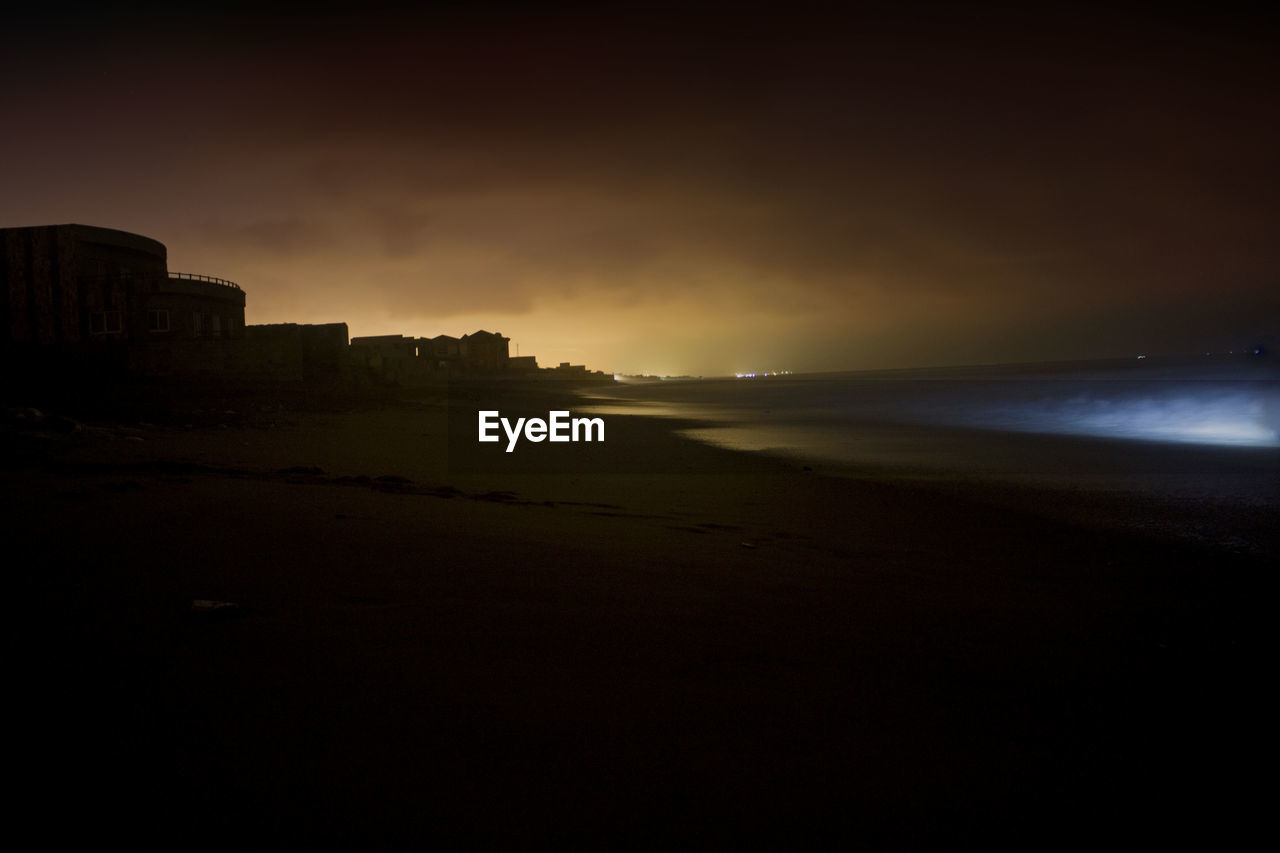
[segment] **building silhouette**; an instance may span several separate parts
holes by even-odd
[[[15,383],[134,376],[161,377],[220,376],[234,381],[323,379],[341,375],[348,368],[346,323],[245,326],[245,293],[236,283],[208,275],[169,271],[166,246],[156,240],[119,230],[75,224],[0,229],[0,373]]]
[[[220,376],[237,381],[309,381],[358,376],[402,384],[431,383],[457,377],[523,377],[568,378],[586,375],[582,365],[540,371],[534,356],[510,357],[508,337],[484,329],[457,337],[442,334],[430,339],[388,335],[349,339],[346,323],[245,325],[245,293],[236,283],[206,275],[169,271],[166,246],[151,238],[119,230],[78,224],[0,228],[0,379],[26,382],[80,378],[87,382],[114,375],[154,377]]]
[[[432,338],[391,335],[356,337],[351,339],[350,346],[353,362],[381,380],[408,384],[433,381],[450,377],[489,376],[506,373],[511,368],[508,337],[482,330],[458,338],[442,334]]]
[[[210,276],[168,271],[166,246],[149,238],[118,230],[75,224],[0,229],[0,344],[10,347],[56,344],[79,347],[161,339],[232,338],[244,335],[245,294],[235,283]]]

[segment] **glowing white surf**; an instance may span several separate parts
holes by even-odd
[[[1274,389],[1205,389],[1143,396],[1078,396],[1067,399],[1015,403],[970,411],[961,419],[969,425],[1021,431],[1095,436],[1169,442],[1265,447],[1280,446],[1280,402]]]

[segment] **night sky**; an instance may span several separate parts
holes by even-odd
[[[75,222],[140,232],[168,245],[170,269],[232,278],[246,289],[248,323],[347,321],[352,335],[501,332],[545,365],[567,360],[610,371],[708,375],[750,370],[819,370],[1200,352],[1263,343],[1280,350],[1280,137],[1276,26],[1225,5],[1190,13],[1101,10],[1075,4],[1049,7],[749,4],[694,10],[689,5],[435,4],[413,11],[308,3],[295,6],[31,12],[0,24],[0,227]]]

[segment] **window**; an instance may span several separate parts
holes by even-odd
[[[211,332],[214,337],[221,335],[221,316],[216,314],[211,316]]]
[[[192,334],[197,337],[201,336],[203,331],[202,324],[202,318],[200,312],[193,312],[192,317]]]
[[[148,310],[148,330],[152,332],[166,332],[170,331],[169,311],[165,309]]]
[[[90,317],[90,334],[119,334],[122,330],[121,311],[105,311],[103,312],[91,312]]]

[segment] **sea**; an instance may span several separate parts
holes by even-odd
[[[978,481],[1012,488],[1054,490],[1089,497],[1092,517],[1112,507],[1116,522],[1256,554],[1277,555],[1280,538],[1280,364],[1272,357],[1253,355],[1158,358],[804,374],[757,374],[732,378],[661,381],[623,381],[586,391],[582,410],[599,415],[622,414],[674,418],[686,437],[734,450],[775,455],[840,475],[963,484]],[[1059,512],[1072,504],[1055,500]]]

